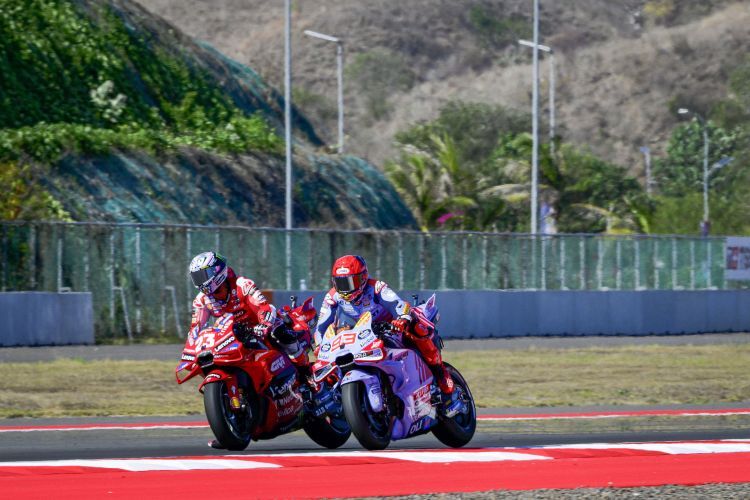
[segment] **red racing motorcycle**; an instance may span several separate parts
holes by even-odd
[[[199,375],[204,378],[197,389],[203,394],[205,411],[210,426],[220,446],[230,450],[244,450],[252,440],[269,439],[302,428],[314,442],[328,448],[337,448],[346,442],[352,432],[343,414],[339,381],[330,377],[318,385],[313,395],[299,376],[296,368],[285,353],[254,337],[240,338],[234,332],[232,315],[226,315],[194,337],[189,334],[176,371],[177,384],[181,384]],[[310,329],[316,318],[311,296],[301,306],[295,307],[295,297],[292,297],[292,308],[286,307],[278,311],[287,326],[295,331],[302,342],[310,342]]]

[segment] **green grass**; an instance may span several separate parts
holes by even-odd
[[[701,346],[633,346],[608,348],[502,350],[445,352],[446,359],[460,369],[468,381],[479,407],[518,407],[649,404],[697,404],[750,401],[750,382],[747,375],[750,362],[750,344]],[[0,417],[42,417],[120,415],[182,415],[203,413],[202,399],[195,380],[178,387],[173,376],[176,362],[132,361],[87,361],[80,359],[61,359],[53,362],[0,364],[0,377],[4,381],[0,393]]]

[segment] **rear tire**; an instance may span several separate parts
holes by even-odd
[[[466,413],[459,413],[451,418],[440,417],[440,421],[432,430],[433,433],[440,441],[448,446],[456,448],[462,447],[471,441],[476,429],[476,411],[473,397],[465,380],[459,372],[449,364],[445,362],[445,369],[448,370],[454,381],[455,389],[460,391],[459,397],[463,400],[466,409]]]
[[[255,413],[252,409],[258,406],[255,400],[255,394],[250,391],[245,394],[248,401],[248,411],[236,411],[231,408],[226,382],[222,380],[205,385],[204,391],[204,405],[207,418],[212,431],[220,444],[229,450],[238,451],[244,450],[249,444],[252,438],[253,420]]]
[[[351,428],[352,432],[363,447],[370,450],[381,450],[386,448],[390,443],[392,428],[392,420],[385,410],[377,413],[371,408],[365,387],[362,382],[352,382],[342,386],[342,400],[345,416]]]

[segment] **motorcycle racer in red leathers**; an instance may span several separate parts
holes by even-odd
[[[192,282],[200,291],[193,301],[193,312],[190,333],[194,338],[206,327],[210,318],[232,314],[234,320],[233,329],[237,339],[243,341],[252,336],[267,342],[271,346],[277,346],[290,357],[293,363],[309,386],[310,365],[307,351],[310,346],[305,346],[299,341],[295,332],[285,327],[274,306],[270,304],[254,282],[249,278],[237,276],[224,257],[214,252],[208,251],[195,256],[190,263],[189,271]],[[268,342],[272,333],[274,342]]]
[[[340,315],[350,318],[355,322],[366,310],[371,313],[373,323],[390,321],[396,331],[401,332],[408,342],[416,348],[433,372],[446,402],[452,398],[454,386],[453,381],[448,371],[444,369],[441,353],[433,341],[434,325],[424,318],[417,318],[411,314],[411,305],[403,300],[384,282],[370,278],[364,258],[356,255],[347,255],[335,260],[332,269],[332,282],[333,286],[325,296],[320,311],[315,334],[315,344],[319,345],[329,325]]]

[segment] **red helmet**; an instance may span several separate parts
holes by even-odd
[[[339,258],[334,262],[332,269],[332,284],[341,297],[347,301],[353,301],[360,297],[367,283],[369,277],[366,262],[361,256],[353,255],[347,255]]]

